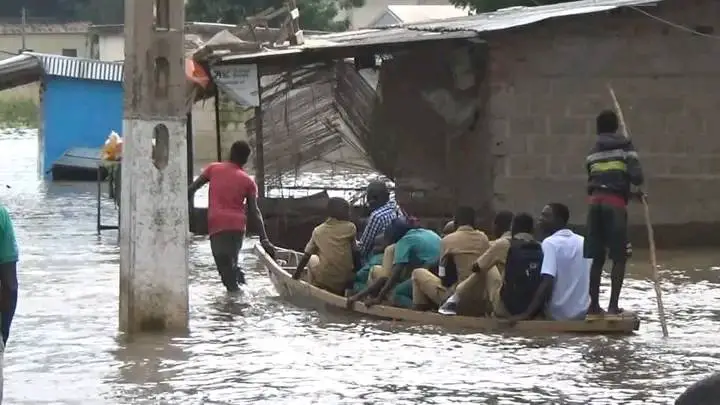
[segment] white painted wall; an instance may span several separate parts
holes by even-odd
[[[348,17],[351,24],[350,29],[366,28],[377,19],[380,14],[384,12],[389,5],[448,5],[451,3],[447,0],[366,0],[364,7],[347,10],[342,10],[337,17],[338,20]]]
[[[99,55],[99,59],[103,61],[120,61],[124,60],[124,36],[120,35],[103,35],[98,37]]]

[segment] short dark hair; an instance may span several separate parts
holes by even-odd
[[[495,230],[501,234],[510,231],[512,221],[514,216],[513,212],[506,210],[501,211],[497,212],[494,218],[493,223]]]
[[[614,133],[618,131],[619,127],[619,120],[617,115],[614,111],[610,110],[604,110],[597,116],[596,121],[596,125],[597,133]]]
[[[251,153],[251,149],[249,143],[243,140],[239,140],[234,142],[231,147],[230,152],[230,161],[239,165],[243,165],[247,164],[249,157]]]
[[[512,221],[511,230],[511,234],[514,235],[520,233],[524,233],[533,234],[534,230],[534,225],[535,221],[532,215],[526,212],[522,212],[515,215]]]
[[[461,206],[457,208],[454,218],[454,223],[456,228],[464,225],[471,226],[475,227],[475,212],[474,208],[467,206]]]
[[[553,202],[548,204],[548,205],[553,213],[553,216],[558,220],[560,225],[565,226],[568,224],[570,216],[570,212],[568,207],[565,204]]]
[[[328,200],[327,211],[328,216],[340,220],[347,220],[349,217],[350,209],[350,205],[348,201],[342,198],[338,197],[333,197]]]

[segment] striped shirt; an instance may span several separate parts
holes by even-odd
[[[363,261],[366,261],[372,250],[375,238],[379,235],[381,235],[394,219],[402,215],[402,211],[398,206],[394,200],[389,200],[387,203],[375,209],[370,215],[366,226],[360,239],[360,253]]]

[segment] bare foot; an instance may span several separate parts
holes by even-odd
[[[607,313],[611,315],[621,315],[624,311],[622,308],[614,307],[609,307]]]
[[[597,306],[592,306],[588,309],[587,316],[598,318],[596,317],[603,317],[605,316],[605,312],[601,307]]]

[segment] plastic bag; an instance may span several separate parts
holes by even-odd
[[[108,161],[117,161],[121,159],[122,155],[122,138],[113,130],[108,137],[102,149],[101,154],[101,159]]]

